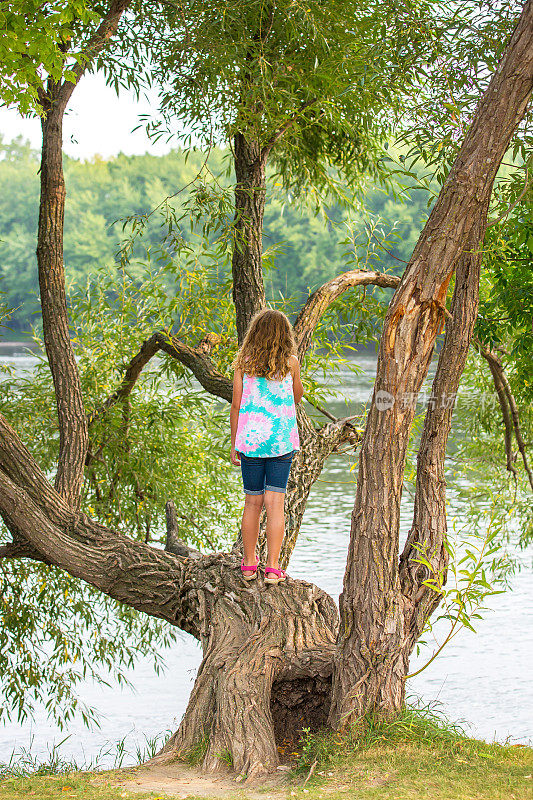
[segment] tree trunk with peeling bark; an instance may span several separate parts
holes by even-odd
[[[386,718],[396,715],[404,705],[406,679],[410,655],[425,622],[439,600],[423,582],[426,573],[416,563],[415,543],[432,548],[428,556],[435,569],[447,567],[444,546],[446,528],[443,465],[453,406],[443,409],[443,397],[454,396],[463,370],[477,312],[480,256],[493,181],[511,138],[525,112],[533,87],[533,3],[528,0],[503,56],[479,105],[458,155],[425,226],[390,305],[381,338],[374,391],[361,449],[347,566],[339,602],[340,626],[335,665],[329,724],[337,729],[359,724],[367,712],[374,711]],[[414,522],[403,553],[399,559],[399,516],[407,445],[418,393],[429,367],[436,337],[445,325],[447,287],[458,264],[453,309],[433,386],[434,406],[427,409],[418,459]]]

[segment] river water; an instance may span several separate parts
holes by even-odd
[[[423,672],[409,680],[407,692],[409,700],[442,711],[451,721],[460,723],[468,734],[488,741],[533,744],[533,683],[530,678],[533,655],[533,597],[532,584],[533,548],[520,551],[511,544],[510,549],[520,562],[522,569],[511,577],[511,590],[487,599],[490,610],[476,624],[476,633],[463,628]],[[141,661],[127,674],[135,689],[107,688],[88,682],[80,686],[79,695],[83,702],[97,709],[101,727],[90,731],[78,720],[69,723],[68,731],[57,730],[39,708],[33,723],[0,725],[0,762],[8,759],[13,750],[30,747],[36,756],[45,757],[53,745],[68,737],[59,750],[67,758],[74,758],[78,763],[112,765],[114,756],[106,754],[108,744],[126,738],[126,754],[123,763],[134,763],[135,744],[177,727],[185,709],[201,657],[200,647],[190,635],[180,632],[178,642],[164,654],[167,667],[164,675],[156,676],[149,662]],[[337,454],[330,457],[320,478],[312,487],[299,538],[288,568],[289,575],[315,582],[337,600],[342,587],[350,529],[350,517],[354,502],[356,470],[349,472],[354,456]],[[343,367],[329,382],[333,393],[340,388],[348,403],[332,395],[326,406],[337,416],[359,413],[370,400],[376,365],[375,355],[364,352],[349,358],[365,370],[360,376]],[[3,347],[0,351],[0,363],[11,363],[21,370],[30,370],[35,360],[16,348]],[[402,498],[401,547],[411,523],[412,501],[407,491]],[[411,673],[427,662],[435,647],[428,636],[428,645],[411,662]],[[449,631],[449,622],[441,621],[435,627],[436,640],[440,643]],[[449,518],[462,515],[451,491],[448,504]]]

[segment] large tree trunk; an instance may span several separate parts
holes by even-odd
[[[74,506],[78,507],[83,477],[85,460],[88,444],[88,429],[79,376],[69,329],[63,258],[63,235],[65,200],[66,195],[62,159],[62,123],[64,111],[63,103],[58,102],[59,88],[58,84],[51,84],[47,92],[45,115],[42,119],[41,193],[39,215],[37,255],[44,341],[53,380],[59,425],[59,454],[55,488]]]
[[[234,138],[234,161],[236,182],[235,191],[235,206],[234,237],[232,261],[233,289],[233,299],[235,305],[238,343],[241,344],[252,316],[266,305],[262,266],[262,233],[266,191],[265,160],[262,155],[259,142],[249,139],[245,134],[238,132]]]
[[[220,556],[221,576],[211,596],[209,618],[205,620],[204,655],[185,715],[176,734],[170,739],[155,760],[159,762],[173,760],[205,741],[202,767],[209,771],[226,771],[228,767],[221,754],[229,755],[233,771],[242,779],[252,780],[275,769],[280,762],[277,748],[289,734],[293,741],[299,738],[302,728],[310,725],[315,728],[325,724],[328,712],[333,653],[338,624],[337,609],[333,599],[313,584],[288,578],[283,587],[267,587],[261,574],[244,589],[237,558],[224,562]]]
[[[404,555],[401,580],[398,555],[399,515],[407,444],[417,396],[429,366],[437,334],[442,330],[448,286],[458,260],[466,247],[473,252],[480,247],[494,178],[512,135],[523,116],[533,88],[533,3],[528,0],[502,59],[481,100],[466,138],[417,244],[387,313],[378,355],[377,373],[371,406],[361,448],[347,567],[339,603],[340,621],[329,723],[338,729],[359,722],[370,709],[388,718],[403,708],[408,659],[418,633],[433,605],[417,571],[409,569],[411,540]],[[419,524],[435,517],[428,538],[439,553],[445,533],[442,498],[434,497],[423,488],[428,475],[421,475],[412,538],[426,538],[424,531],[416,532]],[[465,358],[454,355],[454,363],[444,363],[436,384],[438,391],[452,393],[460,378]],[[456,308],[456,319],[463,313],[465,328],[462,337],[467,348],[478,302],[470,295],[467,308]],[[419,469],[431,465],[431,412],[422,445]],[[433,463],[437,481],[442,482],[442,453],[448,430],[440,432],[437,461]],[[412,603],[422,600],[424,604],[413,613]],[[448,347],[457,349],[450,337]],[[421,504],[430,503],[425,514]]]

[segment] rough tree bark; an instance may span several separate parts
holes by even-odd
[[[143,612],[163,619],[196,637],[203,645],[204,657],[186,714],[178,730],[158,758],[169,761],[207,736],[209,741],[203,762],[206,770],[228,769],[225,762],[217,756],[226,749],[231,754],[234,769],[249,780],[270,770],[279,763],[275,737],[302,728],[301,718],[313,714],[317,724],[324,723],[338,619],[335,603],[326,593],[309,582],[290,579],[282,591],[269,591],[260,577],[254,586],[243,586],[239,556],[230,552],[202,555],[170,537],[170,548],[185,554],[180,556],[154,548],[110,530],[70,507],[52,486],[10,426],[0,416],[0,514],[13,535],[13,543],[0,548],[0,558],[31,558],[59,567],[119,601]],[[271,701],[276,704],[275,725],[271,710]]]
[[[428,619],[440,602],[440,595],[422,583],[436,573],[443,573],[445,582],[449,557],[444,545],[447,534],[444,464],[448,437],[450,432],[455,398],[466,361],[479,306],[479,282],[482,257],[481,243],[485,232],[487,203],[480,210],[470,233],[468,242],[457,264],[450,319],[446,326],[445,338],[439,357],[418,451],[413,523],[406,540],[399,562],[399,576],[403,600],[404,626],[405,634],[403,652],[406,670],[409,657]],[[418,562],[420,551],[417,547],[422,547],[434,573]]]
[[[329,724],[339,729],[359,722],[370,709],[386,717],[397,713],[403,706],[408,659],[421,623],[434,604],[413,568],[411,547],[413,540],[428,538],[437,552],[436,562],[442,562],[442,542],[445,532],[442,491],[426,490],[427,475],[420,477],[414,523],[400,573],[398,552],[399,516],[407,442],[415,408],[413,402],[428,371],[436,337],[443,327],[448,286],[463,249],[477,250],[481,244],[493,181],[512,135],[523,116],[533,88],[533,3],[528,0],[503,56],[479,104],[463,144],[417,244],[388,310],[379,350],[375,386],[361,450],[347,566],[339,602],[340,626],[335,665]],[[418,469],[436,469],[435,479],[443,484],[441,455],[433,462],[430,439],[435,412],[428,411],[428,419]],[[454,364],[443,365],[436,388],[444,392],[459,381],[464,357],[457,356]],[[466,313],[465,345],[470,341],[473,304]],[[436,446],[436,454],[443,450],[447,429]],[[413,612],[413,602],[422,604]],[[429,535],[425,527],[430,519]]]

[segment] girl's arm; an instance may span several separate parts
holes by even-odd
[[[293,391],[295,404],[298,404],[301,400],[303,396],[304,390],[301,380],[300,369],[300,364],[297,356],[293,355],[290,359],[292,369],[291,369],[293,377]]]
[[[230,414],[231,440],[231,449],[234,450],[238,421],[238,417],[241,401],[243,384],[242,377],[242,373],[240,369],[236,368],[234,372],[232,399]]]

